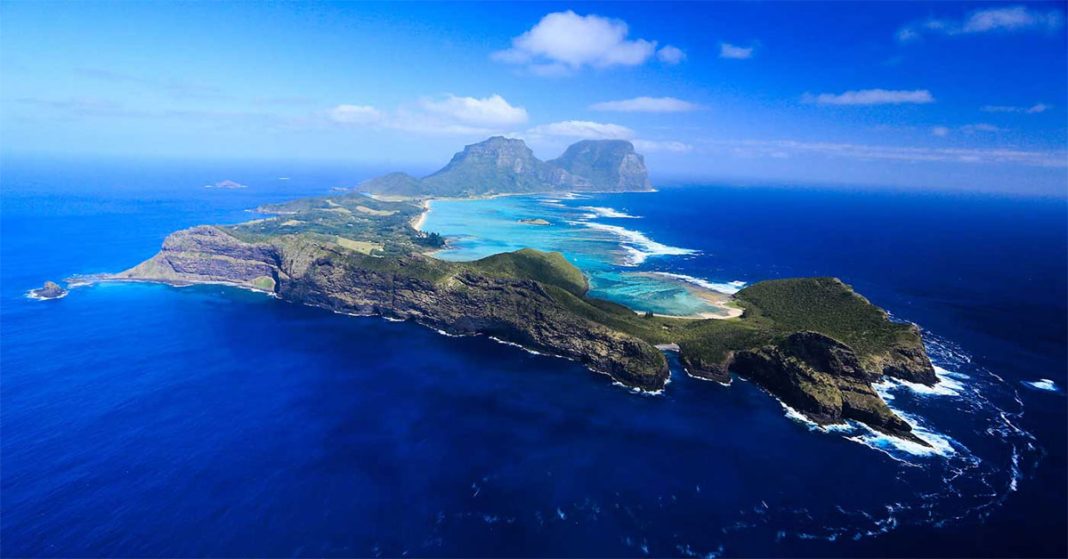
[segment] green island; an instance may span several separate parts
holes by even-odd
[[[436,196],[477,196],[515,192],[614,191],[650,189],[643,160],[626,141],[585,141],[574,145],[558,160],[539,162],[521,141],[493,137],[456,155],[444,169],[424,179],[394,174],[363,183],[356,191],[257,208],[272,217],[229,226],[199,226],[169,234],[160,252],[140,265],[102,280],[163,282],[173,284],[221,283],[270,293],[282,299],[344,313],[412,321],[454,335],[487,335],[536,351],[572,359],[629,387],[647,391],[663,390],[670,376],[664,351],[677,351],[688,375],[729,385],[732,373],[747,378],[815,423],[832,424],[852,420],[886,434],[926,445],[903,419],[890,409],[871,385],[886,377],[930,385],[938,382],[915,325],[897,322],[836,278],[803,278],[766,281],[750,285],[733,296],[731,304],[742,309],[740,317],[699,319],[640,314],[622,305],[588,296],[588,280],[561,254],[525,249],[468,262],[446,262],[429,254],[443,247],[446,239],[415,227],[426,209],[426,200]]]

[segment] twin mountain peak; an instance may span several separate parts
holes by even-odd
[[[597,191],[606,192],[652,190],[644,160],[628,140],[584,140],[571,145],[560,157],[549,161],[540,161],[522,140],[497,136],[463,148],[445,167],[430,175],[420,179],[404,173],[392,173],[364,182],[358,187],[360,191],[383,195],[459,197],[512,193],[559,191]]]

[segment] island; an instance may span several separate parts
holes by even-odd
[[[815,423],[832,424],[853,420],[885,434],[927,445],[903,418],[890,409],[871,385],[887,377],[931,386],[938,381],[916,325],[896,321],[836,278],[782,279],[751,284],[731,297],[731,305],[742,310],[720,318],[683,318],[638,313],[621,305],[589,296],[587,278],[561,254],[525,249],[467,262],[449,262],[430,255],[444,243],[440,236],[422,232],[415,226],[426,210],[426,199],[436,196],[476,196],[517,192],[649,190],[644,161],[628,141],[580,141],[551,163],[538,161],[521,140],[493,138],[465,148],[443,170],[421,179],[396,173],[363,183],[356,192],[304,199],[257,208],[273,217],[227,226],[199,226],[170,234],[156,256],[104,280],[163,282],[178,285],[219,283],[265,292],[285,300],[344,313],[411,321],[453,335],[487,335],[534,351],[569,358],[626,386],[643,391],[663,391],[670,377],[665,351],[676,351],[687,375],[729,385],[733,374],[746,378]]]
[[[29,296],[34,299],[45,300],[62,298],[68,294],[68,290],[63,288],[53,281],[45,281],[42,287],[34,289],[29,292]]]
[[[221,189],[225,190],[232,189],[241,189],[248,188],[248,186],[244,184],[239,183],[235,181],[227,179],[210,184],[204,185],[204,188],[211,189]]]
[[[546,226],[550,225],[550,222],[542,218],[524,218],[518,220],[518,222],[529,225]]]

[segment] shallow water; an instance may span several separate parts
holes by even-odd
[[[610,207],[584,205],[587,197],[573,194],[565,197],[548,195],[514,196],[475,200],[435,200],[420,229],[439,233],[449,238],[449,248],[436,254],[440,258],[460,261],[471,260],[527,247],[563,253],[589,277],[591,295],[621,303],[637,311],[682,316],[725,312],[720,308],[699,295],[698,291],[710,289],[730,293],[745,283],[715,284],[680,275],[640,273],[636,270],[644,264],[667,257],[695,254],[696,250],[662,244],[650,238],[639,230],[641,216],[628,214]],[[528,221],[542,219],[548,224],[533,224]]]
[[[610,217],[603,211],[587,221],[617,224],[665,246],[691,249],[691,254],[648,256],[639,266],[621,266],[628,254],[619,235],[572,223],[570,235],[526,225],[522,238],[485,235],[515,226],[517,198],[465,203],[503,206],[499,224],[479,222],[473,247],[514,243],[555,246],[594,274],[660,270],[720,283],[796,275],[838,275],[902,319],[918,321],[944,382],[933,390],[888,383],[879,388],[939,449],[920,453],[852,425],[825,432],[800,420],[750,383],[738,380],[729,387],[688,378],[672,359],[672,381],[661,396],[636,395],[569,361],[527,353],[485,338],[449,338],[412,324],[337,315],[230,288],[116,284],[79,288],[59,301],[31,301],[24,293],[47,279],[125,268],[152,254],[168,231],[201,223],[241,221],[259,203],[328,190],[331,179],[292,170],[223,175],[253,186],[245,191],[204,191],[198,186],[221,178],[218,170],[185,166],[130,170],[5,169],[3,188],[2,367],[2,538],[6,555],[679,555],[1064,555],[1066,398],[1023,384],[1048,379],[1064,387],[1064,202],[705,187],[559,201],[565,206],[609,208],[641,219]],[[1017,312],[1011,328],[1001,322],[1007,308]],[[277,176],[293,176],[284,187],[271,181]]]

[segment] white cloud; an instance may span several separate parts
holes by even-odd
[[[701,108],[697,104],[671,97],[662,97],[656,98],[644,96],[631,99],[596,103],[590,106],[590,109],[600,111],[633,112],[682,112],[691,111]]]
[[[666,45],[657,51],[657,58],[662,62],[672,65],[682,62],[686,57],[685,52],[674,46],[670,45]]]
[[[1005,132],[1004,128],[994,125],[986,123],[977,123],[960,126],[958,130],[963,133],[968,134]],[[946,137],[951,133],[951,129],[944,126],[936,126],[931,128],[931,134],[938,137]]]
[[[536,75],[558,75],[570,73],[585,67],[604,68],[614,66],[633,66],[643,64],[656,53],[657,42],[643,39],[628,39],[629,28],[624,21],[593,15],[582,16],[570,11],[546,14],[534,27],[513,39],[511,48],[493,53],[492,58],[500,62],[524,66]],[[681,61],[682,52],[674,47],[664,47],[660,54],[662,60],[669,63]]]
[[[527,133],[532,136],[550,136],[589,139],[631,139],[636,135],[632,129],[616,124],[576,120],[569,120],[536,126],[530,129]]]
[[[1001,113],[1017,113],[1036,114],[1044,112],[1053,107],[1043,103],[1037,103],[1029,107],[1023,106],[996,106],[988,105],[981,108],[980,110],[984,112]]]
[[[749,59],[753,56],[754,48],[752,47],[743,47],[724,42],[720,42],[720,52],[719,57],[726,59]]]
[[[441,98],[424,98],[413,106],[401,107],[391,111],[382,111],[371,106],[345,104],[339,105],[327,111],[327,118],[332,122],[344,125],[374,127],[432,134],[486,135],[505,132],[509,127],[527,122],[529,116],[524,108],[512,106],[500,94],[482,98],[448,95]]]
[[[382,115],[378,110],[371,106],[361,105],[342,104],[335,107],[329,111],[329,118],[338,123],[360,125],[373,124],[378,122],[382,119]]]
[[[964,33],[980,33],[992,31],[1014,31],[1032,29],[1056,29],[1063,25],[1063,15],[1058,11],[1041,12],[1029,9],[1023,6],[1013,6],[1015,7],[985,9],[971,13],[965,20],[960,31]]]
[[[901,28],[897,33],[897,39],[902,42],[916,41],[926,34],[936,34],[953,36],[997,32],[1001,33],[1024,32],[1048,32],[1060,29],[1064,23],[1064,16],[1059,10],[1041,11],[1028,8],[1024,6],[1013,6],[981,9],[971,12],[961,20],[939,19],[933,18],[911,23]]]
[[[927,104],[935,101],[929,90],[900,90],[868,89],[849,91],[839,94],[823,93],[815,96],[807,94],[802,98],[806,102],[828,105],[869,105],[898,104]]]
[[[978,123],[961,126],[961,131],[970,134],[978,132],[988,132],[992,133],[1005,131],[1003,129],[994,125],[986,123]]]
[[[949,162],[979,164],[1010,164],[1028,166],[1060,168],[1068,167],[1068,151],[1031,151],[1007,149],[985,149],[906,147],[782,140],[769,141],[741,140],[734,141],[713,142],[707,145],[712,150],[740,157],[781,157],[785,155],[813,155],[868,160],[884,160],[914,162]]]
[[[504,98],[495,94],[487,98],[461,97],[451,95],[439,100],[425,99],[420,102],[421,108],[428,113],[454,122],[478,126],[507,126],[525,123],[528,119],[527,111],[523,108],[510,105]]]

